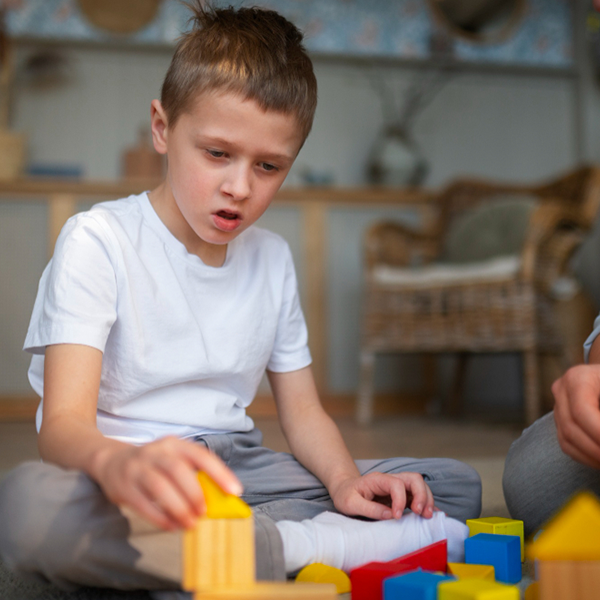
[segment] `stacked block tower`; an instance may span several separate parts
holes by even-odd
[[[199,473],[198,477],[203,491],[207,507],[207,513],[198,520],[195,526],[184,533],[183,548],[183,588],[192,593],[195,600],[336,600],[336,588],[333,584],[256,582],[255,573],[255,557],[254,524],[250,507],[237,497],[223,492],[205,473]]]

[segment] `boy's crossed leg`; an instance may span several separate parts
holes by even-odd
[[[290,454],[271,450],[262,446],[262,433],[255,429],[249,432],[204,436],[196,441],[203,443],[223,460],[227,466],[233,470],[244,486],[243,499],[252,507],[258,507],[275,521],[286,520],[299,521],[314,517],[324,511],[336,511],[325,486],[312,474],[308,471]],[[436,507],[450,517],[462,521],[479,516],[481,509],[481,483],[479,475],[472,467],[454,459],[432,458],[421,459],[399,457],[379,460],[359,460],[355,461],[361,475],[377,472],[390,474],[406,472],[420,473],[433,493]]]

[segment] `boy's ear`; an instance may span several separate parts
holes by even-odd
[[[154,148],[159,154],[167,154],[167,139],[168,121],[164,110],[160,101],[156,99],[151,102],[151,129]]]

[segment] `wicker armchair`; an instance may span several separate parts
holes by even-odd
[[[436,203],[436,220],[426,230],[416,231],[394,222],[378,222],[367,231],[365,242],[365,290],[363,311],[359,385],[356,417],[359,423],[369,423],[373,412],[373,375],[375,358],[378,353],[428,353],[457,352],[461,360],[461,372],[468,353],[493,352],[521,352],[524,363],[525,420],[531,424],[541,413],[538,354],[551,353],[561,358],[563,368],[568,366],[562,338],[553,315],[553,287],[558,278],[568,270],[568,260],[592,227],[600,206],[600,170],[586,166],[546,185],[534,186],[499,185],[484,181],[458,180],[441,192]],[[520,255],[491,263],[473,264],[453,270],[450,277],[446,267],[437,263],[449,228],[456,218],[499,194],[527,194],[538,199],[529,218]]]

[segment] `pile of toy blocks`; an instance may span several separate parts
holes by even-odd
[[[335,600],[337,594],[351,593],[352,600],[521,600],[520,587],[524,553],[523,521],[495,517],[467,520],[470,536],[465,540],[465,563],[448,563],[446,539],[389,562],[372,562],[352,570],[349,575],[335,568],[319,564],[308,565],[298,575],[295,583],[257,582],[255,578],[255,555],[252,510],[239,498],[224,493],[205,475],[200,472],[199,477],[207,504],[207,513],[184,537],[184,589],[194,592],[194,600]],[[525,590],[525,600],[598,600],[600,596],[600,501],[591,494],[583,492],[568,503],[527,548],[527,557],[535,561],[538,580]]]
[[[494,517],[466,521],[471,535],[465,542],[465,563],[448,563],[446,539],[389,562],[372,562],[351,571],[350,575],[352,600],[520,600],[520,589],[514,585],[521,580],[522,562],[524,556],[523,525],[522,521]]]
[[[389,562],[372,562],[351,571],[348,585],[353,600],[517,600],[521,598],[520,588],[515,585],[521,581],[522,562],[525,557],[534,562],[537,581],[528,586],[524,593],[524,600],[600,600],[600,501],[593,494],[585,492],[577,495],[562,508],[535,537],[524,552],[522,521],[494,517],[468,520],[470,536],[465,542],[465,563],[447,563],[447,546],[444,540]],[[330,573],[329,577],[320,576],[319,581],[335,581]]]

